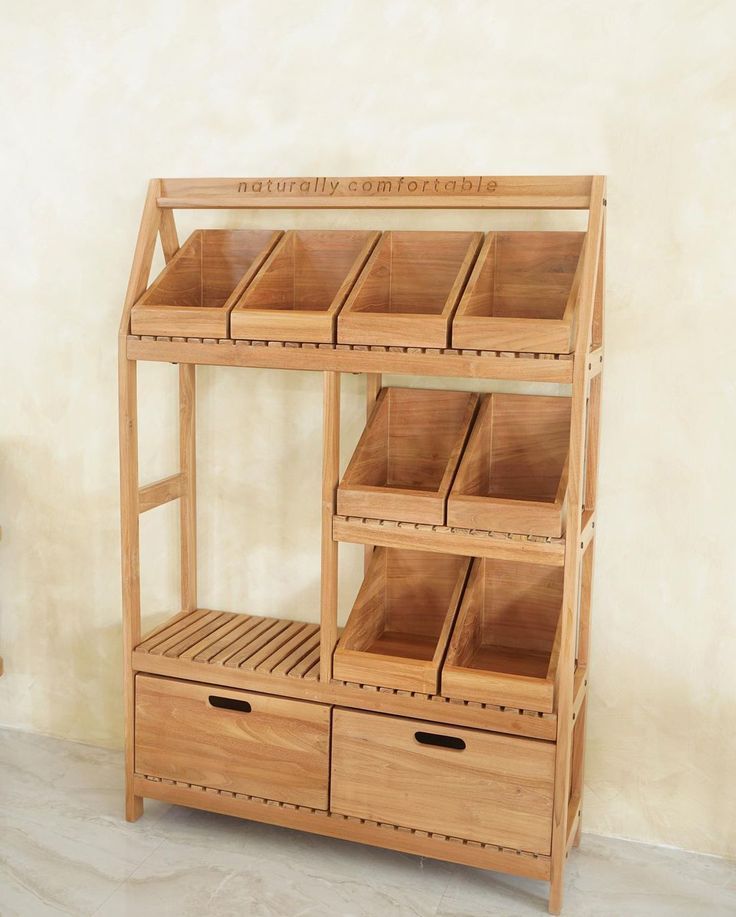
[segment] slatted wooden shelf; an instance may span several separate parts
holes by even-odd
[[[519,353],[456,349],[393,347],[339,344],[313,344],[297,342],[264,341],[127,335],[126,349],[128,360],[155,361],[189,364],[347,372],[432,375],[565,384],[573,383],[573,355]]]
[[[136,654],[167,660],[188,662],[205,667],[217,667],[262,675],[316,681],[319,669],[319,625],[301,622],[205,610],[201,609],[176,616],[173,620],[157,629],[136,647]]]
[[[502,559],[512,559],[563,566],[564,562],[565,539],[560,538],[520,535],[436,525],[421,524],[341,515],[335,514],[333,518],[333,537],[336,541],[390,547],[409,547],[422,550],[478,557],[494,557]]]

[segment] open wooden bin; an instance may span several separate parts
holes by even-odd
[[[373,410],[337,490],[337,513],[346,515],[440,525],[444,524],[446,501],[479,399],[476,393],[398,388],[385,388],[380,392]]]
[[[459,349],[484,349],[488,350],[545,353],[570,353],[574,350],[575,316],[585,234],[581,232],[498,232],[488,234],[455,316],[452,329],[452,346]]]
[[[523,395],[494,393],[483,396],[480,409],[449,496],[447,507],[447,525],[458,527],[554,537],[561,536],[567,486],[567,467],[570,435],[571,401],[570,397]]]
[[[443,695],[452,698],[543,712],[553,712],[554,686],[558,660],[564,573],[564,567],[485,558],[475,560],[450,642],[442,671],[441,690]]]
[[[482,241],[482,234],[475,232],[385,232],[348,299],[338,319],[338,342],[347,344],[440,348],[448,347],[450,325],[453,314]]]
[[[131,330],[133,334],[196,337],[228,338],[230,310],[258,270],[281,235],[281,231],[261,230],[212,230],[194,231],[154,282],[133,307],[131,315]]]
[[[401,690],[436,693],[440,668],[471,560],[462,556],[376,547],[373,552],[364,580],[343,633],[335,650],[333,664],[334,677],[340,680]]]
[[[236,305],[231,317],[231,336],[238,339],[328,343],[334,342],[336,316],[380,234],[372,231],[313,230],[289,230],[283,237],[256,278]]]

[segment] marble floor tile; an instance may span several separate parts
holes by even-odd
[[[520,917],[545,914],[548,885],[241,820],[146,800],[144,818],[130,825],[122,817],[123,786],[121,754],[72,743],[0,729],[0,917],[41,917],[64,914],[76,917],[188,917],[318,917]],[[736,864],[714,858],[584,834],[582,847],[569,858],[566,881],[565,917],[696,917],[736,915]]]

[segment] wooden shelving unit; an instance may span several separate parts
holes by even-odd
[[[136,820],[147,797],[549,882],[549,912],[561,912],[565,858],[580,841],[603,336],[605,180],[600,177],[467,177],[153,180],[149,186],[119,333],[121,512],[126,751],[126,818]],[[196,366],[201,365],[320,371],[324,383],[320,624],[201,609],[197,597],[196,524]],[[588,211],[587,232],[423,233],[330,231],[198,231],[180,248],[174,220],[175,209],[389,209],[574,209]],[[140,486],[138,470],[137,367],[139,361],[169,362],[179,366],[179,470],[162,480]],[[140,633],[139,514],[174,500],[180,505],[181,596],[176,615],[149,634]],[[433,399],[381,386],[384,373],[567,385],[569,396],[435,394]],[[366,374],[367,428],[345,478],[339,479],[340,381],[345,372]],[[337,625],[338,552],[341,541],[366,545],[366,576],[343,635]],[[159,238],[168,267],[149,287],[152,257]]]

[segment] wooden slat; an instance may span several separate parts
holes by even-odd
[[[318,625],[306,625],[306,629],[300,637],[306,635],[305,639],[298,643],[279,661],[274,664],[270,671],[274,675],[288,675],[294,677],[300,677],[300,673],[308,671],[319,658],[319,647],[320,637]],[[308,657],[313,657],[310,662]]]
[[[257,670],[265,674],[270,671],[269,663],[272,656],[277,653],[297,635],[304,627],[303,622],[288,622],[284,628],[275,636],[271,636],[270,640],[256,652],[240,663],[239,667],[244,670]]]
[[[480,557],[493,557],[510,560],[522,560],[532,563],[559,566],[564,565],[564,542],[560,539],[548,539],[523,536],[518,537],[478,531],[452,529],[445,526],[435,526],[348,517],[336,515],[333,520],[333,537],[338,541],[388,547],[405,548]]]
[[[198,609],[193,612],[185,610],[176,615],[172,618],[164,622],[147,634],[143,640],[136,648],[136,650],[147,652],[163,641],[188,625],[201,618],[208,612]]]
[[[246,664],[248,660],[260,651],[264,646],[268,646],[273,640],[277,639],[286,629],[291,622],[280,620],[273,620],[270,626],[259,633],[255,636],[236,653],[226,660],[224,664],[226,667],[237,668],[243,667],[246,672],[251,668]]]
[[[182,492],[182,475],[178,473],[139,488],[138,507],[141,514],[149,510],[165,504],[179,498]]]
[[[164,639],[148,649],[149,653],[160,655],[170,655],[175,657],[178,653],[168,654],[169,650],[182,644],[182,650],[192,644],[185,642],[195,634],[195,639],[191,642],[196,642],[202,634],[203,629],[213,621],[220,619],[220,612],[207,611],[200,617],[195,617],[181,621],[180,626]]]
[[[350,345],[290,346],[281,342],[271,342],[261,345],[239,341],[185,341],[152,339],[129,336],[127,346],[128,359],[134,360],[299,370],[446,376],[567,384],[572,383],[573,359],[502,356],[472,352],[413,350],[399,348],[375,350],[359,349]]]
[[[273,650],[263,661],[256,666],[257,670],[265,674],[274,672],[277,667],[292,658],[294,653],[298,652],[310,635],[315,632],[315,626],[299,622],[294,622],[287,640],[277,649]]]
[[[273,627],[278,622],[273,618],[262,618],[254,616],[248,620],[243,628],[233,633],[233,639],[209,659],[210,665],[225,665],[227,661],[248,646],[257,636]]]
[[[591,196],[591,176],[404,176],[312,177],[293,178],[262,177],[252,178],[161,179],[161,195],[158,200],[159,207],[190,209],[206,208],[307,209],[477,209],[481,208],[558,209],[585,209],[589,207]]]

